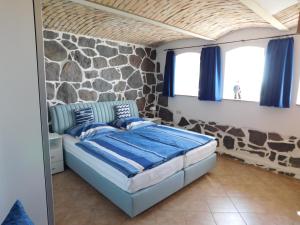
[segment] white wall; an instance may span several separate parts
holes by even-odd
[[[47,225],[47,211],[42,144],[40,113],[38,81],[34,19],[33,4],[33,0],[24,0],[20,1],[12,0],[0,0],[0,25],[1,29],[0,44],[0,100],[1,104],[0,115],[0,224],[17,198],[21,200],[33,222],[37,225]]]
[[[296,106],[296,100],[298,88],[300,69],[300,36],[295,37],[294,56],[294,76],[291,108],[287,109],[282,109],[270,107],[262,107],[256,102],[251,102],[227,100],[223,100],[222,102],[213,102],[199,101],[197,97],[181,96],[177,96],[173,98],[169,98],[169,109],[174,112],[174,117],[176,121],[182,116],[186,116],[187,118],[200,119],[206,121],[212,121],[227,125],[231,125],[239,127],[253,128],[265,131],[270,131],[277,132],[283,135],[294,135],[300,137],[300,106]],[[222,42],[261,37],[265,37],[282,34],[273,29],[258,28],[260,29],[247,29],[233,32],[217,40],[217,42]],[[158,48],[158,59],[161,63],[161,71],[164,72],[165,58],[165,53],[164,49],[177,47],[199,45],[209,43],[194,39],[173,42],[163,45]],[[226,51],[240,46],[251,45],[266,46],[268,41],[269,40],[262,40],[258,41],[254,41],[221,45],[223,68],[224,66],[224,55]],[[201,52],[201,47],[189,49],[176,50],[176,53],[187,51],[196,51]]]

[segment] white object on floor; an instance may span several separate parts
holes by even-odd
[[[177,157],[152,169],[147,170],[131,178],[129,178],[118,170],[101,160],[91,155],[83,150],[79,147],[74,145],[79,141],[73,137],[69,135],[63,135],[63,143],[64,151],[66,151],[85,163],[91,166],[96,172],[112,182],[126,192],[133,193],[137,191],[156,184],[183,169],[184,160],[182,156]]]
[[[49,149],[51,165],[51,173],[53,174],[57,173],[65,171],[64,170],[63,149],[62,146],[62,136],[58,134],[54,133],[49,133],[49,144],[50,148]]]

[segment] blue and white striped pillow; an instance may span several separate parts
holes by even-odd
[[[127,118],[132,116],[131,113],[130,109],[129,104],[122,104],[114,106],[115,116],[116,119]]]
[[[74,110],[75,121],[76,125],[81,125],[87,123],[94,122],[94,116],[93,111],[91,107],[89,107],[82,109],[78,109]]]

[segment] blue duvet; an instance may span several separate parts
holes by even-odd
[[[132,177],[139,173],[157,166],[173,158],[184,154],[190,150],[202,146],[214,139],[208,136],[175,128],[168,127],[162,125],[150,124],[146,126],[141,126],[135,129],[125,131],[121,131],[113,128],[109,129],[106,127],[102,129],[98,129],[90,135],[83,137],[77,145],[90,154],[104,161],[123,173],[128,177]]]

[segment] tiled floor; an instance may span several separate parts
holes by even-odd
[[[225,157],[219,156],[217,166],[211,173],[201,178],[182,190],[133,219],[131,219],[104,197],[96,191],[79,177],[71,171],[67,170],[60,174],[55,175],[53,180],[54,190],[56,225],[172,225],[289,225],[296,225],[300,224],[300,216],[297,215],[297,211],[300,211],[300,181],[287,177],[281,175],[277,175],[259,168],[243,164],[239,162]]]

